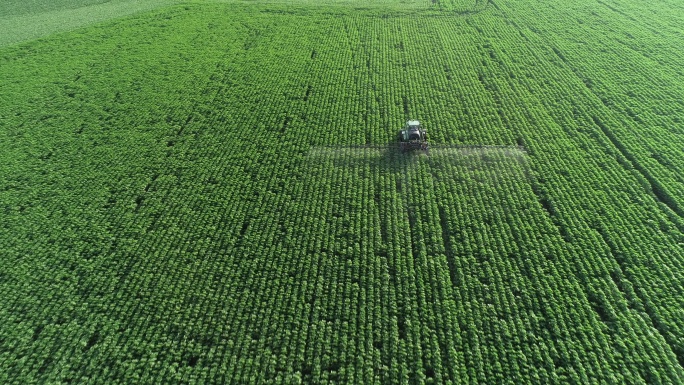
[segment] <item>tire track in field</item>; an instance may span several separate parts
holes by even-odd
[[[592,114],[591,118],[593,122],[600,130],[599,131],[622,157],[625,161],[617,162],[627,171],[635,170],[650,184],[650,190],[645,188],[645,193],[658,202],[658,206],[672,224],[682,231],[682,223],[676,219],[684,219],[684,211],[671,196],[650,173],[646,170],[597,116]],[[684,350],[681,345],[677,343],[675,336],[668,332],[667,327],[658,319],[657,308],[648,301],[647,294],[635,290],[634,295],[642,305],[647,316],[646,320],[651,328],[658,332],[681,367],[684,367]],[[534,180],[533,190],[539,202],[547,213],[552,222],[558,229],[565,241],[570,243],[569,233],[565,226],[559,219],[552,201],[548,200],[539,187],[543,186],[543,181]],[[591,97],[598,101],[612,113],[613,109],[606,105],[581,75],[569,64],[567,59],[560,50],[555,47],[551,46],[551,51],[561,62],[563,67],[578,79]],[[602,240],[608,247],[612,256],[619,268],[620,273],[630,270],[625,259],[620,258],[621,253],[610,240],[609,235],[604,231],[595,229],[600,235]],[[618,280],[612,277],[616,287],[621,288],[626,284],[638,288],[628,277],[624,276]],[[630,298],[625,292],[621,290],[624,298],[629,302]],[[543,38],[537,32],[533,31],[538,38]],[[519,26],[515,26],[518,30],[522,32]],[[676,214],[674,219],[672,213]]]
[[[552,184],[553,180],[550,180],[548,186],[546,186],[546,181],[540,179],[533,184],[536,188],[535,192],[538,198],[539,203],[544,207],[553,223],[561,233],[565,232],[569,236],[565,240],[572,240],[577,235],[573,232],[578,228],[573,227],[571,222],[569,223],[564,220],[566,212],[562,211],[562,206],[558,206],[559,211],[552,200],[545,199],[546,195],[544,193],[549,193],[552,191],[544,191],[545,187],[552,189]],[[666,360],[675,364],[677,363],[677,358],[673,351],[673,347],[664,336],[661,330],[654,327],[653,323],[645,317],[630,317],[630,323],[636,322],[640,325],[638,330],[648,330],[649,335],[659,335],[655,338],[660,341],[650,342],[651,338],[645,336],[644,342],[651,346],[651,344],[657,344],[664,353],[661,357],[667,356]],[[592,305],[595,307],[591,300],[592,290],[596,294],[594,289],[589,286],[584,292],[587,296],[587,303]],[[535,43],[542,47],[548,46],[547,42],[543,42],[542,36],[535,36],[534,43]],[[622,339],[626,337],[622,331],[622,329],[617,329],[618,334],[611,332],[610,336],[618,336],[614,338]],[[522,37],[527,41],[531,42],[522,32],[521,28],[514,24],[513,24]],[[625,270],[625,276],[633,280],[634,277],[629,270]],[[521,84],[525,84],[522,82],[518,83],[514,81],[509,81],[509,84],[512,84],[513,89]],[[548,74],[558,75],[558,69],[554,70],[546,70],[547,75]],[[606,243],[598,241],[601,245],[600,249],[609,248],[604,244]],[[631,284],[625,277],[622,282],[627,286]],[[615,282],[610,284],[619,288],[620,282]],[[582,279],[582,284],[590,283],[592,282]],[[587,238],[580,237],[582,242],[586,242]],[[596,141],[597,137],[592,137],[592,142]],[[601,314],[597,314],[597,319],[601,319]],[[532,150],[531,154],[536,157],[536,153]],[[507,67],[505,62],[500,64],[504,67]],[[615,269],[618,274],[623,273],[617,269]],[[599,267],[598,272],[605,269]],[[595,247],[599,245],[592,241]],[[513,65],[510,67],[515,68],[518,66]],[[610,251],[606,249],[606,253],[610,253]],[[616,267],[620,267],[615,261]],[[659,319],[663,322],[663,316]],[[585,276],[577,275],[581,278]],[[550,106],[545,105],[547,109]],[[541,152],[539,155],[544,156]],[[624,269],[625,265],[620,268]],[[601,144],[605,146],[605,142]],[[602,141],[598,140],[599,144]],[[600,151],[602,152],[606,150],[605,149]],[[533,55],[535,53],[529,52]],[[592,267],[591,271],[594,271]]]
[[[623,157],[629,163],[619,162],[628,171],[635,170],[647,181],[650,186],[650,191],[646,190],[646,193],[662,204],[658,205],[661,210],[668,218],[680,231],[684,232],[684,223],[678,220],[673,218],[672,213],[676,214],[680,219],[684,219],[684,208],[677,201],[658,180],[658,178],[651,174],[636,158],[609,128],[605,123],[595,115],[591,115],[591,118],[602,134]],[[553,53],[560,61],[565,68],[579,80],[587,92],[592,97],[608,110],[615,113],[615,110],[606,104],[605,99],[598,95],[591,85],[591,81],[584,76],[575,68],[569,62],[568,58],[555,46],[551,45],[549,47]],[[627,15],[600,1],[599,3],[622,15]],[[539,39],[542,39],[538,32],[532,31]],[[522,31],[518,25],[515,26],[522,35]],[[671,212],[667,212],[663,205],[667,207]]]
[[[631,165],[633,169],[637,170],[648,182],[651,188],[652,196],[682,218],[684,219],[684,210],[677,202],[658,181],[657,178],[650,174],[646,168],[642,166],[630,152],[600,119],[596,116],[592,116],[592,120],[610,142],[629,163],[622,166],[627,169]],[[674,225],[684,232],[681,223],[673,222]]]
[[[619,162],[625,170],[630,171],[630,166],[640,174],[649,184],[651,188],[645,192],[662,205],[657,205],[668,219],[672,223],[682,232],[682,224],[670,215],[663,206],[667,207],[680,218],[684,218],[684,212],[667,192],[661,187],[656,178],[651,175],[610,131],[600,119],[593,115],[592,120],[603,135],[622,156],[629,163]],[[634,295],[643,306],[645,312],[648,317],[647,321],[653,329],[657,331],[667,344],[681,366],[684,367],[684,353],[673,340],[663,324],[658,321],[657,310],[643,294],[636,290]],[[539,202],[547,213],[552,222],[557,228],[566,242],[570,242],[567,229],[559,220],[552,201],[548,200],[539,188],[543,184],[536,180],[533,190]],[[626,261],[619,257],[622,253],[614,246],[606,232],[597,230],[603,241],[608,246],[613,257],[619,267],[621,273],[629,270]],[[554,48],[552,50],[569,70],[581,80],[583,79],[566,61],[561,52]],[[624,287],[625,284],[636,287],[628,277],[624,276],[620,279],[615,281],[615,277],[611,277],[618,288]],[[600,101],[601,99],[589,86],[585,84],[587,90]],[[622,291],[623,296],[629,302],[630,298]]]
[[[613,146],[629,163],[625,164],[621,163],[622,166],[629,171],[630,167],[637,171],[649,183],[651,191],[647,191],[651,196],[677,214],[680,218],[684,219],[684,210],[667,190],[647,169],[640,164],[636,158],[617,137],[610,130],[603,121],[593,114],[591,117],[594,123]],[[557,48],[552,47],[553,52],[573,74],[585,84],[586,90],[598,100],[607,108],[612,111],[610,107],[606,105],[602,98],[582,79],[584,79],[567,61],[566,57]],[[677,222],[670,219],[677,228],[683,232],[682,223]],[[671,218],[666,211],[666,217]]]

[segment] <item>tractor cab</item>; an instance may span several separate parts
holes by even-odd
[[[422,140],[422,128],[418,120],[409,120],[403,129],[400,134],[401,136],[401,141],[405,142],[417,140]]]

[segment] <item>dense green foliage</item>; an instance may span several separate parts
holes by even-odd
[[[0,50],[0,322],[0,383],[311,383],[408,384],[561,383],[667,384],[684,382],[684,198],[681,180],[684,84],[681,76],[683,14],[676,2],[647,3],[623,0],[589,5],[579,1],[411,2],[335,2],[182,4]],[[428,156],[333,146],[389,143],[407,118],[422,119],[434,143],[502,145],[510,148],[440,149]]]

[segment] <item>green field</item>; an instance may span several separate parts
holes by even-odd
[[[0,4],[0,62],[0,384],[228,383],[241,384],[684,384],[684,6],[678,1],[385,0],[379,1],[45,1]],[[354,145],[388,145],[408,118],[422,120],[435,147],[428,155]]]

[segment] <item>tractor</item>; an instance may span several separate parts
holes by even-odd
[[[427,137],[427,131],[423,128],[418,120],[408,120],[403,129],[399,131],[399,135],[400,147],[403,152],[414,150],[421,150],[427,153],[429,148]]]

